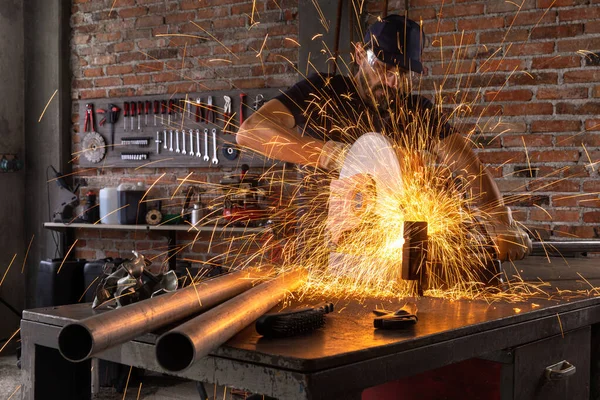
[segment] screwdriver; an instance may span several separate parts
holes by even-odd
[[[148,117],[149,111],[151,104],[151,102],[147,100],[145,103],[145,126],[148,126]]]
[[[157,100],[156,99],[153,103],[154,124],[154,126],[157,126],[157,115],[159,112],[159,101]]]
[[[143,112],[144,103],[142,101],[138,101],[137,106],[137,112],[138,126],[138,130],[141,131],[141,116]]]
[[[161,102],[161,121],[161,125],[165,126],[164,125],[164,115],[166,112],[166,103],[163,99]]]
[[[130,104],[130,113],[131,127],[131,131],[135,130],[134,129],[134,121],[136,114],[136,103],[135,101],[131,101]]]
[[[124,105],[124,119],[123,117],[124,125],[124,131],[127,131],[127,126],[126,124],[127,118],[129,115],[129,103],[125,102]]]
[[[171,123],[171,115],[173,114],[174,106],[174,100],[170,99],[168,105],[168,124],[170,127]]]

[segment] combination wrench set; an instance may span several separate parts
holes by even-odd
[[[86,117],[82,124],[82,145],[80,161],[82,165],[90,165],[102,162],[104,167],[124,167],[151,163],[161,167],[236,167],[242,164],[253,166],[267,166],[275,162],[248,150],[241,149],[236,145],[235,135],[240,125],[266,102],[282,92],[277,88],[265,88],[167,96],[145,96],[141,98],[128,98],[100,100],[91,100],[86,103],[80,103],[80,114]],[[107,115],[110,126],[110,130],[102,126],[94,127],[94,103],[100,106],[110,103],[106,109],[112,112]]]

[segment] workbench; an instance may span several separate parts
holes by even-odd
[[[427,297],[417,299],[419,322],[409,329],[396,331],[374,331],[371,311],[375,308],[401,306],[403,302],[391,304],[372,299],[359,302],[344,300],[336,302],[337,311],[327,316],[327,327],[309,335],[285,339],[267,340],[258,336],[252,324],[212,354],[198,361],[189,369],[175,375],[197,381],[243,389],[287,400],[314,399],[360,399],[363,389],[475,358],[482,358],[502,364],[502,399],[588,399],[591,385],[595,387],[595,366],[599,357],[597,325],[600,321],[600,298],[575,294],[571,292],[548,298],[536,297],[521,303],[497,302],[489,303],[479,300],[452,301]],[[58,352],[57,336],[62,326],[95,314],[88,303],[24,311],[21,326],[24,399],[60,398],[89,398],[91,360],[75,364],[64,360]],[[544,289],[550,292],[554,286],[572,289],[592,289],[577,275],[578,271],[593,284],[600,278],[599,258],[552,259],[551,265],[543,257],[531,257],[515,266],[528,279],[535,280],[540,271],[549,273],[551,286]],[[164,373],[156,361],[154,353],[155,341],[162,331],[146,335],[98,354],[97,358]],[[546,383],[543,378],[545,367],[565,360],[576,366],[576,373],[558,382]]]

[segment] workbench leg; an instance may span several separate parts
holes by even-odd
[[[87,400],[91,399],[91,376],[90,372],[91,364],[89,360],[79,363],[72,363],[64,359],[57,350],[35,344],[29,340],[24,340],[22,348],[23,400],[46,399],[68,399]]]

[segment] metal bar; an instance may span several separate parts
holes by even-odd
[[[249,289],[256,283],[268,277],[272,270],[271,268],[258,269],[253,268],[247,270],[234,272],[217,278],[195,284],[182,289],[107,312],[99,314],[65,326],[61,331],[58,337],[58,347],[61,354],[68,360],[76,362],[82,361],[103,350],[122,343],[159,328],[215,306]]]
[[[544,256],[548,255],[550,256],[571,255],[581,253],[596,252],[600,252],[600,240],[587,240],[583,241],[561,241],[533,242],[532,251],[531,256]]]
[[[161,367],[169,371],[181,371],[190,367],[197,359],[206,356],[280,302],[286,294],[298,288],[307,278],[307,271],[303,268],[299,268],[290,272],[281,274],[276,278],[270,281],[259,285],[238,296],[167,332],[158,339],[156,346],[156,354],[157,360]]]

